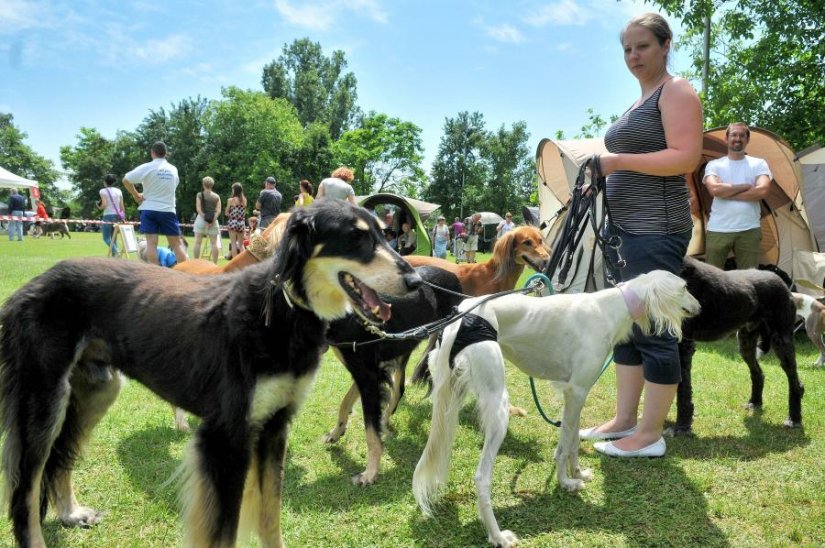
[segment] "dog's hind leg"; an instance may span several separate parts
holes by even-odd
[[[392,370],[391,377],[391,389],[389,401],[384,409],[382,417],[382,432],[387,433],[391,431],[390,420],[391,416],[395,413],[400,402],[403,397],[405,389],[405,371],[411,353],[407,353],[382,366]]]
[[[788,427],[802,427],[801,401],[804,393],[804,387],[799,378],[798,374],[795,350],[793,339],[793,334],[782,334],[774,332],[772,339],[776,354],[785,373],[788,381],[789,393],[788,397],[789,415],[784,422],[784,425]]]
[[[470,361],[469,386],[477,396],[477,406],[484,435],[484,442],[479,463],[474,476],[479,516],[487,531],[489,540],[492,545],[506,547],[513,546],[517,541],[515,534],[510,531],[500,529],[494,514],[491,499],[491,487],[493,470],[495,459],[506,434],[509,420],[509,399],[505,382],[504,359],[498,344],[494,342],[482,342],[468,347],[465,351],[466,358]]]
[[[746,406],[748,409],[761,409],[763,402],[764,374],[756,358],[757,343],[759,336],[759,330],[756,326],[750,325],[741,327],[737,333],[738,346],[740,355],[748,366],[751,379],[751,396]]]
[[[7,370],[3,371],[3,421],[4,441],[2,462],[5,481],[6,499],[9,505],[9,516],[13,524],[14,537],[20,546],[31,547],[46,547],[40,526],[47,510],[47,491],[44,484],[44,470],[55,440],[60,434],[63,427],[71,391],[68,379],[69,369],[62,375],[53,378],[42,374],[33,379],[24,373],[25,366],[16,367],[28,361],[24,353],[15,365],[5,363]],[[9,372],[10,367],[16,368]]]
[[[695,350],[695,341],[688,339],[683,339],[678,345],[681,373],[681,380],[677,388],[677,416],[674,431],[675,436],[692,434],[692,424],[694,416],[694,405],[692,399],[692,361]]]
[[[100,522],[101,513],[92,508],[79,505],[74,493],[72,481],[72,474],[76,460],[87,443],[92,431],[115,400],[120,391],[121,377],[103,364],[108,363],[108,355],[102,345],[90,344],[84,356],[85,362],[80,362],[73,372],[71,379],[72,394],[61,433],[55,441],[45,469],[44,480],[50,498],[53,502],[59,519],[65,527],[90,527]],[[100,356],[104,361],[97,361]]]
[[[584,488],[584,482],[592,479],[592,472],[588,469],[582,470],[579,466],[578,454],[579,450],[579,428],[581,411],[590,388],[568,385],[563,390],[565,402],[563,412],[562,423],[559,441],[555,453],[555,459],[557,470],[557,476],[560,486],[569,491],[577,491]]]

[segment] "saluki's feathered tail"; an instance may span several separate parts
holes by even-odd
[[[413,492],[419,506],[426,515],[432,515],[431,507],[447,480],[451,453],[458,422],[458,416],[467,387],[466,376],[454,375],[449,363],[450,352],[460,323],[454,323],[445,330],[442,342],[430,353],[429,361],[435,368],[432,396],[433,405],[432,414],[432,423],[427,443],[415,470],[413,478]]]

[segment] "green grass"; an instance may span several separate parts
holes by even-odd
[[[528,408],[529,417],[512,419],[494,471],[493,504],[501,526],[515,531],[527,546],[820,546],[825,542],[825,475],[821,459],[825,451],[825,370],[811,368],[815,350],[805,338],[797,337],[797,357],[807,392],[803,401],[804,429],[789,430],[781,426],[787,412],[787,382],[773,355],[763,361],[766,378],[764,412],[754,413],[742,409],[751,389],[746,367],[737,356],[733,340],[700,346],[694,361],[695,437],[668,440],[668,457],[659,460],[623,461],[599,456],[588,441],[581,445],[582,465],[592,468],[596,476],[580,494],[570,494],[558,488],[552,456],[559,432],[544,423],[534,408],[526,377],[511,366],[507,380],[512,403]],[[347,435],[336,445],[325,445],[320,438],[335,423],[338,403],[351,382],[343,367],[327,353],[312,392],[292,428],[287,461],[283,523],[288,546],[485,546],[486,535],[476,515],[473,475],[482,441],[471,405],[462,414],[448,487],[435,519],[423,519],[411,494],[411,476],[428,432],[430,404],[422,388],[412,387],[393,420],[397,434],[388,437],[379,482],[367,488],[354,487],[348,478],[364,468],[366,452],[360,409],[356,411]],[[43,527],[50,546],[170,546],[179,544],[181,535],[175,485],[167,481],[179,464],[183,448],[189,437],[172,430],[172,410],[136,382],[130,382],[98,428],[74,478],[80,502],[105,511],[104,523],[90,530],[62,529],[50,512]],[[21,245],[0,235],[0,301],[59,259],[72,256],[104,256],[105,248],[97,234],[74,234],[71,241],[28,240]],[[610,416],[616,398],[612,369],[595,386],[583,411],[582,424],[591,425]],[[559,400],[546,384],[538,384],[543,404],[550,414],[558,416]],[[0,545],[11,544],[9,521],[3,518],[0,523]]]

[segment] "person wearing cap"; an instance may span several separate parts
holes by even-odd
[[[124,187],[139,205],[140,217],[140,230],[146,237],[147,246],[146,253],[148,263],[159,264],[157,251],[159,235],[162,234],[166,236],[169,246],[174,252],[178,263],[186,261],[187,257],[181,236],[179,222],[176,213],[176,201],[175,192],[179,182],[178,169],[167,161],[167,146],[163,141],[156,141],[151,148],[152,161],[141,165],[126,174],[123,179]],[[142,193],[138,193],[134,187],[138,184],[142,186]]]
[[[351,184],[354,179],[354,173],[349,167],[341,166],[331,173],[331,177],[323,179],[319,185],[316,199],[329,198],[348,201],[355,205],[356,203],[354,190]]]
[[[275,188],[278,181],[273,177],[267,177],[264,183],[265,188],[261,192],[256,203],[255,208],[260,212],[259,219],[259,226],[261,230],[265,229],[280,212],[282,200],[282,194]]]
[[[433,253],[436,258],[446,259],[447,251],[450,240],[450,229],[446,224],[446,220],[444,216],[439,216],[437,219],[437,223],[432,231],[431,236],[433,243]]]

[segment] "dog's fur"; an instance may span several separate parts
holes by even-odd
[[[580,490],[591,476],[590,470],[579,469],[578,458],[580,413],[588,393],[599,376],[604,362],[615,344],[629,337],[634,323],[621,292],[635,293],[644,305],[644,310],[637,322],[644,332],[670,333],[679,338],[684,317],[698,313],[699,304],[688,292],[682,279],[663,270],[636,277],[623,286],[586,294],[562,295],[541,298],[513,295],[492,299],[472,312],[487,320],[497,332],[498,342],[488,340],[470,344],[458,352],[450,364],[451,350],[462,327],[457,322],[445,329],[442,342],[433,353],[434,379],[432,425],[428,440],[413,477],[413,491],[419,506],[429,516],[432,512],[432,503],[447,480],[450,456],[460,409],[467,391],[476,394],[484,439],[481,458],[475,476],[479,515],[488,533],[488,539],[494,546],[510,546],[517,541],[513,532],[500,530],[493,512],[490,496],[493,462],[507,430],[508,418],[508,396],[505,384],[504,357],[530,376],[552,381],[563,392],[564,404],[561,434],[555,454],[558,482],[567,490]],[[460,306],[461,311],[471,308],[480,299],[469,299]]]
[[[225,264],[219,265],[205,259],[191,259],[175,265],[173,270],[195,274],[220,274],[242,269],[258,263],[274,254],[283,234],[285,227],[290,215],[289,213],[281,213],[261,232],[260,237],[264,243],[259,252],[249,248],[245,249]],[[253,243],[250,247],[256,247]]]
[[[679,346],[682,379],[677,392],[677,416],[675,431],[676,435],[691,433],[694,410],[692,399],[692,357],[695,351],[695,341],[716,341],[736,332],[741,356],[749,368],[752,387],[748,407],[761,409],[764,375],[756,357],[757,343],[761,334],[774,347],[789,384],[789,417],[785,422],[786,426],[802,426],[801,404],[804,388],[798,377],[793,335],[796,312],[790,291],[781,278],[772,272],[755,269],[725,271],[691,258],[686,258],[681,273],[689,290],[703,306],[701,314],[686,321],[683,328],[684,338]]]
[[[56,221],[54,222],[42,223],[41,227],[43,235],[49,236],[50,239],[59,234],[61,239],[65,236],[71,239],[71,237],[66,221]]]
[[[459,278],[463,294],[476,297],[514,289],[526,265],[539,272],[543,270],[550,258],[541,233],[538,229],[532,226],[521,226],[510,231],[497,241],[491,258],[484,263],[456,264],[446,260],[433,257],[419,256],[406,256],[405,259],[414,266],[428,265],[438,267],[453,273]],[[435,337],[430,340],[423,356],[415,368],[411,380],[415,382],[429,381],[428,354],[435,345]]]
[[[823,336],[825,333],[825,304],[811,296],[799,293],[792,293],[798,316],[803,319],[807,336],[814,346],[819,350],[820,354],[819,358],[814,362],[813,366],[821,366],[825,365],[825,342],[823,342]]]
[[[367,311],[378,304],[385,320],[385,308],[368,286],[389,295],[404,295],[421,281],[410,266],[389,248],[369,211],[336,202],[321,201],[292,215],[275,259],[226,276],[201,279],[138,262],[102,260],[64,261],[26,285],[10,298],[0,314],[3,328],[0,344],[0,394],[2,403],[3,469],[15,538],[23,547],[45,547],[41,526],[49,499],[56,507],[60,521],[69,526],[89,526],[101,520],[98,511],[77,505],[70,479],[76,460],[95,425],[115,398],[121,381],[116,369],[147,386],[165,400],[203,418],[185,458],[186,478],[183,488],[185,543],[192,546],[232,546],[240,528],[256,529],[263,546],[281,546],[280,505],[288,424],[310,389],[324,343],[326,321],[342,317],[354,310],[376,323],[378,318]],[[361,298],[345,273],[357,277]],[[169,337],[158,337],[158,329],[174,330]]]
[[[326,443],[336,443],[345,432],[351,410],[360,393],[368,450],[366,470],[352,477],[353,484],[361,485],[371,484],[377,479],[383,447],[381,435],[387,431],[389,418],[394,412],[404,392],[405,369],[411,354],[420,343],[420,339],[410,340],[384,340],[353,349],[352,344],[344,343],[374,341],[378,336],[366,331],[355,317],[350,316],[330,323],[327,337],[335,352],[336,356],[352,375],[353,384],[341,403],[336,426],[323,437]],[[423,285],[415,293],[402,297],[385,297],[386,301],[391,304],[393,313],[389,322],[380,328],[388,333],[399,333],[425,324],[447,316],[462,299],[458,296]],[[459,292],[461,288],[457,278],[452,274],[436,267],[417,267],[416,270],[423,280],[450,291]]]

